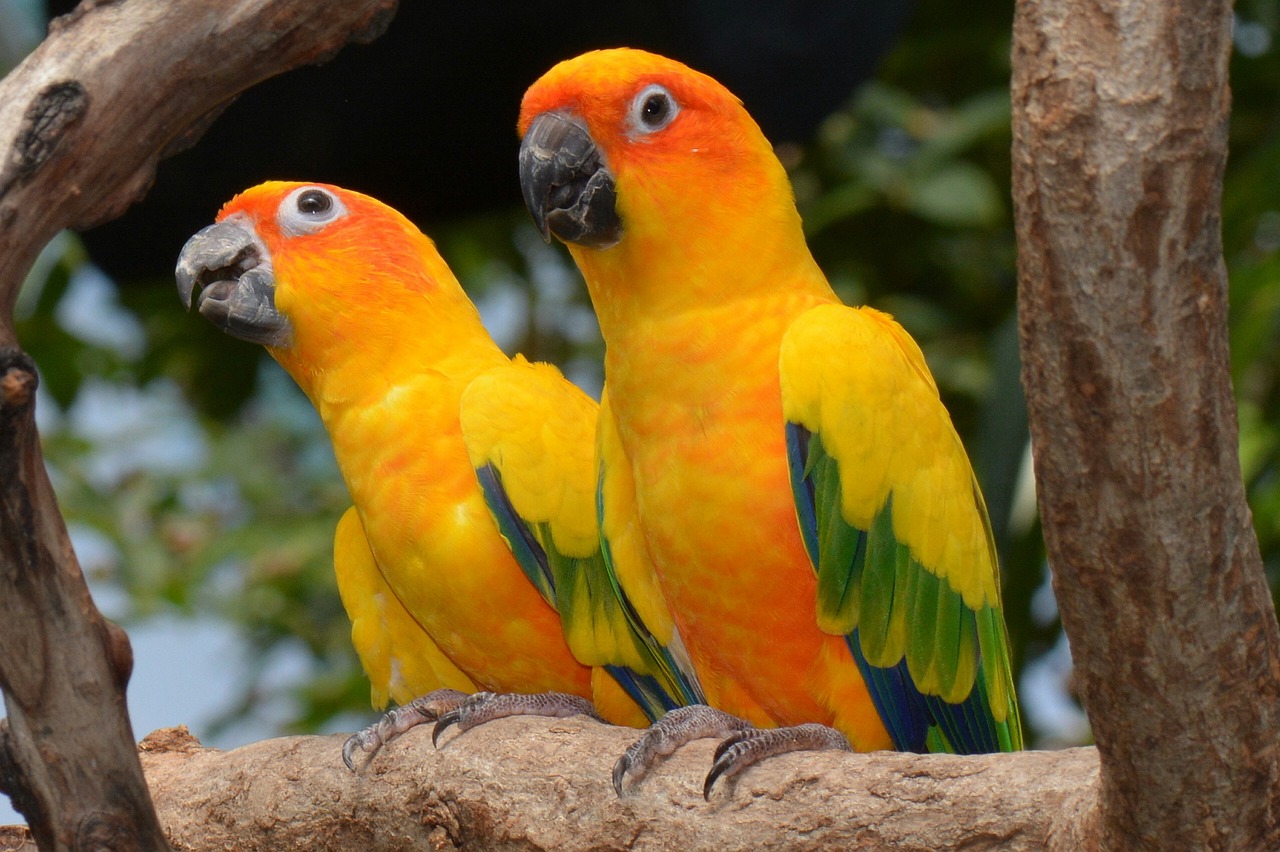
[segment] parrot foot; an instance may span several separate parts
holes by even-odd
[[[579,696],[556,692],[535,693],[531,694],[479,692],[468,697],[456,707],[441,715],[437,721],[432,734],[433,744],[438,744],[439,736],[450,727],[456,724],[460,733],[497,719],[520,715],[531,715],[555,718],[583,715],[605,723],[589,700]]]
[[[798,751],[817,750],[836,750],[853,751],[845,735],[826,725],[808,723],[796,726],[770,729],[751,728],[734,732],[717,747],[713,760],[713,765],[704,782],[704,800],[708,800],[716,780],[723,778],[727,781],[746,769],[772,756]]]
[[[343,761],[350,770],[357,771],[355,757],[357,750],[367,755],[362,764],[362,768],[370,763],[382,747],[418,725],[437,720],[443,715],[455,709],[468,699],[468,695],[457,690],[441,688],[433,691],[389,711],[376,723],[350,736],[344,744],[342,751]]]
[[[705,705],[692,705],[672,710],[648,728],[641,738],[631,745],[616,763],[613,772],[613,787],[620,798],[623,794],[623,785],[628,775],[639,781],[653,767],[682,746],[694,740],[709,737],[723,737],[755,730],[748,721]]]

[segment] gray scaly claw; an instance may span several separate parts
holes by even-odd
[[[624,783],[628,775],[638,780],[646,775],[648,771],[685,744],[701,738],[726,736],[742,730],[754,730],[748,721],[705,705],[691,705],[672,710],[646,730],[639,740],[632,744],[615,764],[612,778],[615,791],[620,798],[623,794]]]
[[[591,702],[579,696],[556,692],[525,694],[480,692],[468,697],[456,707],[441,715],[437,721],[432,734],[433,744],[437,744],[441,733],[456,724],[460,733],[494,720],[519,715],[531,715],[558,718],[580,715],[585,715],[603,723]]]
[[[704,800],[708,800],[716,781],[722,777],[727,781],[746,769],[772,756],[796,751],[819,750],[837,750],[852,751],[849,741],[842,733],[822,724],[808,723],[793,727],[741,730],[729,736],[718,746],[713,758],[713,765],[704,782]]]
[[[466,693],[451,689],[437,689],[406,704],[395,708],[385,714],[374,724],[350,736],[343,745],[342,753],[344,764],[353,772],[358,771],[355,760],[357,752],[363,752],[366,756],[360,768],[368,766],[383,746],[420,724],[432,721],[453,710],[468,697]]]

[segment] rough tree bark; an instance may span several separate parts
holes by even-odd
[[[1276,743],[1280,645],[1240,485],[1225,344],[1225,291],[1216,214],[1225,146],[1228,5],[1028,0],[1018,5],[1014,60],[1015,165],[1024,357],[1043,513],[1063,615],[1100,749],[1004,756],[794,755],[754,768],[704,805],[698,792],[711,744],[694,745],[617,802],[608,783],[609,763],[633,734],[578,720],[504,720],[433,748],[421,733],[393,745],[360,777],[341,767],[336,737],[271,740],[226,753],[201,749],[173,733],[147,741],[142,758],[167,837],[179,848],[442,848],[470,844],[518,848],[827,846],[921,848],[1278,847]],[[163,846],[139,775],[121,691],[128,672],[128,640],[102,620],[88,598],[48,485],[30,419],[33,366],[13,348],[12,309],[18,285],[39,248],[62,226],[86,226],[117,214],[146,189],[157,157],[192,141],[233,94],[270,74],[335,50],[348,38],[375,35],[391,13],[392,0],[130,0],[83,7],[0,86],[0,593],[0,673],[10,717],[0,752],[0,781],[27,811],[42,848]]]
[[[881,753],[862,755],[835,752],[790,755],[751,769],[704,801],[701,786],[716,743],[703,740],[678,753],[618,800],[609,781],[612,761],[637,734],[584,719],[551,720],[526,717],[496,722],[432,746],[427,728],[413,733],[381,754],[362,776],[352,775],[340,761],[341,737],[303,737],[266,741],[227,752],[200,749],[177,730],[161,731],[144,741],[143,763],[156,794],[157,809],[176,848],[287,852],[321,848],[398,850],[454,848],[556,850],[632,849],[670,850],[782,849],[791,850],[867,849],[1076,850],[1083,847],[1079,829],[1096,808],[1098,758],[1094,748],[969,758]]]
[[[1018,3],[1014,36],[1014,194],[1018,222],[1021,340],[1042,519],[1061,615],[1102,760],[1102,839],[1118,848],[1280,849],[1280,640],[1240,475],[1236,417],[1228,367],[1227,280],[1221,252],[1219,206],[1227,147],[1230,2],[1142,2],[1138,0],[1034,0]]]
[[[46,41],[0,84],[0,678],[8,716],[0,732],[0,786],[26,816],[41,849],[161,849],[167,846],[147,793],[125,707],[124,690],[133,663],[127,636],[99,615],[86,589],[44,468],[33,417],[36,369],[14,344],[13,309],[20,284],[39,250],[63,227],[85,227],[119,214],[149,187],[158,158],[192,144],[213,117],[242,90],[280,71],[329,56],[350,40],[368,40],[382,32],[394,11],[396,0],[244,0],[240,2],[133,0],[115,3],[86,3],[52,24]]]

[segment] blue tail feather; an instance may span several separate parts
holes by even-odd
[[[605,668],[631,698],[639,705],[651,722],[661,718],[669,711],[679,706],[653,676],[639,674],[627,666],[606,665]]]

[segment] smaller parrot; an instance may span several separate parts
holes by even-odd
[[[305,391],[325,426],[353,503],[336,526],[333,566],[375,708],[392,700],[402,706],[346,743],[343,756],[350,767],[356,750],[372,756],[388,740],[424,720],[466,729],[493,718],[518,713],[564,715],[595,710],[611,723],[641,726],[673,707],[698,701],[702,696],[666,606],[652,591],[641,602],[627,599],[606,570],[596,521],[597,483],[593,457],[598,406],[551,366],[505,355],[488,335],[475,308],[429,238],[398,212],[367,195],[324,184],[271,181],[239,194],[183,248],[175,271],[181,300],[190,309],[193,295],[200,314],[234,337],[263,345]],[[623,540],[613,558],[641,558]]]
[[[556,65],[527,90],[520,113],[520,175],[526,204],[544,237],[563,240],[585,279],[607,347],[598,457],[602,480],[619,477],[626,512],[634,505],[639,537],[712,707],[675,709],[642,737],[614,768],[617,789],[683,738],[726,735],[703,790],[773,753],[801,748],[978,752],[1020,749],[1022,742],[992,534],[978,483],[918,345],[883,311],[843,305],[811,256],[785,169],[740,101],[714,79],[673,60],[635,49],[588,52]],[[631,580],[621,568],[615,570],[624,592]]]

